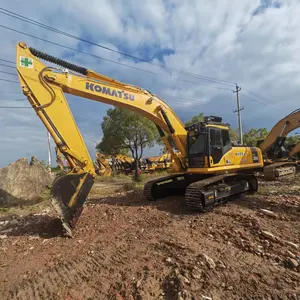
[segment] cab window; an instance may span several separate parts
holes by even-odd
[[[227,130],[223,130],[221,131],[222,133],[223,146],[226,146],[231,144],[229,133],[229,131]]]
[[[211,129],[210,132],[210,145],[213,147],[222,147],[221,133],[220,130]]]

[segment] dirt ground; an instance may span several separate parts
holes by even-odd
[[[2,216],[0,224],[0,299],[183,299],[300,299],[300,176],[296,180],[286,179],[276,183],[261,183],[259,193],[254,196],[243,197],[217,207],[212,211],[204,214],[192,213],[183,207],[183,197],[173,197],[155,202],[149,202],[144,199],[141,191],[117,192],[122,185],[106,182],[96,184],[79,222],[73,240],[63,235],[60,221],[52,217],[48,209],[44,207],[42,212],[11,216]]]

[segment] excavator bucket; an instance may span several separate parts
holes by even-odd
[[[66,230],[68,235],[72,236],[72,231],[75,227],[75,225],[83,210],[83,206],[92,187],[94,182],[94,178],[91,174],[87,173],[82,173],[80,174],[68,174],[57,178],[54,182],[51,189],[51,203],[56,213],[58,213],[62,221],[63,225]]]

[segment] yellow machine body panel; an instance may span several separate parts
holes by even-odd
[[[213,157],[209,156],[208,160],[206,156],[206,161],[209,161],[210,167],[207,162],[207,167],[203,168],[188,168],[188,173],[202,173],[207,174],[217,172],[224,172],[224,170],[231,172],[236,172],[237,169],[248,169],[259,168],[263,166],[263,160],[262,153],[260,149],[255,147],[251,148],[247,147],[234,147],[223,155],[219,162],[214,163]]]

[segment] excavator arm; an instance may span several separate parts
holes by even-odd
[[[271,157],[276,157],[277,154],[283,142],[283,140],[290,132],[294,130],[300,126],[300,110],[296,110],[291,113],[276,123],[269,133],[267,137],[259,146],[263,153],[267,154]],[[296,146],[290,153],[290,155],[297,153],[297,150],[300,149],[300,145]]]
[[[300,126],[300,110],[295,110],[275,124],[275,125],[271,130],[267,137],[259,146],[262,151],[267,157],[266,164],[263,170],[265,180],[274,180],[279,177],[293,174],[297,171],[298,165],[296,161],[292,161],[291,159],[300,149],[300,143],[296,144],[288,153],[284,146],[286,137],[290,132],[294,130]]]
[[[17,45],[16,57],[17,69],[22,91],[51,135],[58,149],[66,158],[72,170],[67,175],[57,178],[54,182],[51,190],[52,202],[62,219],[64,225],[70,233],[82,211],[84,203],[94,182],[95,174],[94,166],[83,139],[74,119],[64,93],[75,95],[88,99],[129,109],[142,115],[155,123],[162,138],[175,162],[178,172],[186,171],[186,145],[187,133],[183,124],[171,108],[162,100],[148,91],[134,86],[128,85],[93,71],[54,57],[28,46],[22,42]],[[182,155],[181,158],[175,155],[165,133],[171,136]],[[64,69],[44,65],[40,59],[65,68]]]

